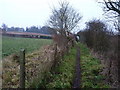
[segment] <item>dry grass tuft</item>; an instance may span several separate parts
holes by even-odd
[[[27,54],[26,57],[25,65],[26,69],[26,87],[35,87],[32,85],[36,82],[37,84],[38,82],[42,77],[42,73],[46,72],[51,69],[52,66],[54,61],[54,55],[55,51],[54,49],[54,45],[48,45],[41,48],[41,49],[30,54]],[[20,81],[19,80],[19,71],[20,67],[19,62],[19,56],[14,54],[15,55],[11,55],[3,59],[3,73],[2,77],[3,81],[3,88],[18,88],[19,86]]]

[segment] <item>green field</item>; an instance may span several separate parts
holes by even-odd
[[[27,53],[29,53],[35,50],[37,50],[42,46],[49,44],[53,43],[52,42],[52,40],[48,39],[40,39],[28,38],[24,38],[10,37],[3,36],[2,39],[2,57],[4,57],[10,55],[14,53],[18,53],[22,47],[23,48],[25,49]]]

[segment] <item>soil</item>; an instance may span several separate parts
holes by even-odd
[[[73,88],[80,88],[81,82],[80,84],[81,80],[81,75],[80,62],[80,47],[79,46],[77,47],[76,60],[75,73],[73,83]]]

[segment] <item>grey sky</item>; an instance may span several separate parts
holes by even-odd
[[[45,24],[49,18],[49,17],[51,14],[51,10],[53,7],[57,7],[58,5],[59,0],[0,0],[0,26],[3,23],[7,24],[9,27],[13,26],[24,27],[24,28],[28,26],[28,27],[33,25],[37,26],[41,26],[45,25]],[[102,9],[95,0],[66,0],[71,3],[69,4],[71,5],[80,13],[83,17],[79,26],[82,28],[86,25],[83,23],[89,20],[92,20],[94,18],[103,18],[103,13]]]

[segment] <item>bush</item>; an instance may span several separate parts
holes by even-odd
[[[102,52],[106,52],[108,49],[110,44],[109,43],[109,39],[107,33],[107,29],[106,25],[102,22],[98,20],[94,20],[87,23],[87,28],[86,28],[84,32],[83,30],[83,34],[85,39],[84,38],[86,45],[87,43],[87,46],[95,50],[96,51]]]
[[[100,54],[97,57],[102,59],[101,63],[105,66],[103,70],[104,74],[107,76],[106,81],[113,87],[114,84],[114,87],[119,87],[116,85],[120,85],[120,80],[117,79],[119,71],[120,73],[119,69],[120,63],[118,59],[119,51],[119,47],[118,42],[119,44],[119,39],[118,35],[115,35],[112,31],[112,33],[107,30],[107,26],[102,22],[98,20],[94,20],[87,23],[87,28],[83,31],[78,33],[81,37],[81,34],[84,38],[84,41],[89,48],[94,50],[96,52]],[[100,55],[101,53],[101,57]]]

